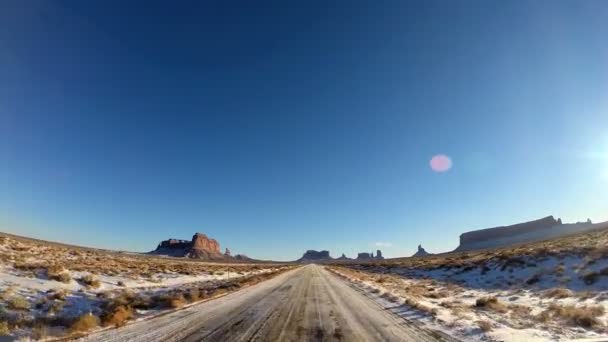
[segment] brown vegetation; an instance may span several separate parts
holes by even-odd
[[[132,308],[123,305],[119,305],[102,315],[101,319],[103,326],[113,326],[118,327],[123,326],[126,322],[134,317],[134,313]]]
[[[487,332],[492,330],[493,328],[493,326],[491,322],[486,320],[480,320],[475,322],[482,331]]]
[[[29,302],[24,298],[20,296],[15,296],[11,298],[10,298],[7,303],[9,308],[15,310],[29,310],[31,306]]]
[[[86,314],[79,317],[74,321],[70,327],[70,332],[85,332],[90,330],[99,326],[99,319],[95,316],[91,314]]]
[[[546,310],[537,316],[537,320],[544,322],[551,318],[555,320],[559,320],[573,326],[578,326],[586,328],[593,328],[598,327],[602,324],[597,317],[604,315],[605,311],[604,307],[599,305],[595,306],[584,306],[564,305],[564,306],[553,303]]]
[[[477,299],[475,304],[475,308],[482,309],[487,309],[502,313],[504,313],[508,311],[508,309],[506,305],[496,297],[482,297],[484,298],[479,298]]]
[[[79,281],[85,285],[86,286],[92,288],[98,288],[101,286],[101,282],[96,278],[89,274],[80,278]]]
[[[10,331],[8,323],[5,321],[0,321],[0,336],[5,336],[10,334]]]
[[[542,293],[542,296],[546,298],[553,298],[560,299],[567,298],[573,296],[573,292],[567,289],[563,288],[554,288],[547,290]]]

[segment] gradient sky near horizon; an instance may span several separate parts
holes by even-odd
[[[221,246],[259,259],[296,260],[306,249],[329,249],[333,256],[380,249],[389,257],[411,255],[420,242],[430,253],[455,249],[460,232],[554,215],[567,222],[608,219],[608,1],[387,1],[298,1],[8,1],[0,3],[0,230],[28,236],[90,246],[137,251],[151,251],[159,241],[171,237],[189,239],[197,230],[219,240]]]

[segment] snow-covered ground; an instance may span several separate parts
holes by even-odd
[[[588,338],[598,338],[608,340],[608,299],[608,260],[603,253],[561,253],[544,255],[497,257],[491,255],[486,261],[477,257],[474,262],[456,263],[456,268],[449,259],[443,265],[434,261],[430,267],[415,267],[386,263],[349,265],[345,267],[332,267],[333,271],[346,278],[391,310],[404,317],[421,322],[430,328],[442,331],[465,340],[530,341],[565,340]]]
[[[129,320],[145,318],[202,300],[214,297],[258,281],[285,268],[285,266],[273,264],[214,264],[181,259],[148,257],[139,255],[84,249],[79,250],[68,247],[6,236],[1,236],[0,241],[0,336],[7,335],[13,338],[39,338],[62,335],[80,330],[69,331],[77,320],[90,314],[94,315],[94,323],[103,325],[122,324]]]

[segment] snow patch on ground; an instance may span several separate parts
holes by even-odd
[[[478,268],[466,270],[455,268],[443,268],[427,270],[371,265],[357,265],[350,268],[338,267],[331,268],[334,272],[350,281],[358,288],[366,293],[387,309],[406,319],[420,323],[427,327],[467,341],[493,340],[498,341],[556,341],[580,338],[608,338],[608,315],[604,314],[597,318],[601,327],[589,328],[570,326],[560,321],[539,322],[535,319],[552,306],[596,307],[601,306],[608,313],[608,277],[599,277],[592,283],[585,283],[580,272],[601,272],[608,264],[607,260],[598,260],[590,264],[583,258],[572,256],[564,259],[548,258],[536,260],[524,260],[505,267],[499,263],[490,263]],[[560,286],[571,289],[564,298],[552,298],[545,295],[547,291]],[[479,308],[476,303],[479,298],[496,298],[498,302],[496,309]],[[526,281],[536,275],[538,280],[527,285]],[[559,265],[562,272],[555,274],[555,270]],[[480,326],[486,326],[486,332]]]

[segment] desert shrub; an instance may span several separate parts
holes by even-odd
[[[80,281],[81,282],[88,287],[93,288],[98,288],[101,286],[101,282],[96,278],[89,274],[84,276],[79,279]]]
[[[61,290],[55,291],[57,290],[53,290],[49,292],[47,292],[47,298],[50,300],[61,300],[61,301],[65,300],[66,296],[67,296],[68,292],[67,290]]]
[[[580,301],[583,301],[594,297],[598,294],[597,293],[590,291],[582,291],[575,294]]]
[[[542,296],[546,298],[555,298],[560,299],[567,298],[573,295],[572,291],[569,290],[564,288],[553,288],[543,292]]]
[[[377,277],[375,281],[378,283],[384,283],[390,280],[388,277],[384,276],[381,276]]]
[[[501,267],[501,271],[503,271],[507,269],[508,268],[517,267],[521,267],[525,266],[526,262],[520,257],[508,257],[508,258]]]
[[[33,271],[38,270],[42,268],[42,265],[38,263],[18,262],[14,264],[14,268],[18,270],[25,271]]]
[[[492,323],[486,320],[479,320],[475,322],[482,331],[487,332],[492,330],[493,328],[493,327]]]
[[[65,272],[62,272],[62,273],[50,275],[49,278],[49,279],[57,281],[64,283],[70,283],[71,279],[72,279],[69,273]]]
[[[117,287],[118,286],[124,287],[125,285],[126,284],[122,281],[118,281],[117,283]]]
[[[50,305],[48,310],[49,314],[54,314],[58,313],[62,311],[65,305],[65,302],[57,301],[55,301]]]
[[[201,295],[199,289],[195,288],[192,288],[188,290],[185,295],[186,299],[191,302],[194,302],[198,301],[201,297]]]
[[[31,306],[29,302],[24,298],[20,296],[13,296],[7,303],[9,308],[15,310],[29,310]]]
[[[567,305],[563,306],[553,303],[543,313],[543,319],[550,317],[564,321],[573,326],[578,326],[586,328],[592,328],[601,325],[601,323],[598,318],[605,313],[604,307],[599,305],[595,306],[585,306],[577,307],[573,305]]]
[[[186,301],[182,294],[174,294],[166,299],[166,303],[168,307],[174,308],[178,308],[183,307],[186,303]]]
[[[48,326],[41,323],[37,323],[32,329],[32,337],[36,340],[42,340],[48,337],[49,335],[49,328]]]
[[[9,299],[14,293],[16,288],[10,287],[3,290],[0,290],[0,300],[5,301]]]
[[[405,303],[409,306],[416,308],[420,305],[419,302],[411,298],[406,298],[406,299]]]
[[[511,310],[511,317],[527,318],[532,309],[532,308],[528,306],[515,304],[508,305],[508,309]]]
[[[85,332],[99,326],[99,318],[89,313],[79,317],[71,324],[70,329],[71,332]]]
[[[475,307],[477,308],[488,309],[499,312],[503,313],[507,311],[507,308],[505,304],[498,300],[498,298],[494,297],[482,297],[484,298],[479,298],[476,300]]]
[[[10,331],[8,323],[5,321],[0,321],[0,336],[6,336],[10,334]]]
[[[393,303],[400,301],[398,300],[400,299],[396,296],[387,292],[380,296],[380,297],[389,301]]]
[[[412,307],[412,308],[425,313],[430,314],[434,316],[437,314],[437,309],[429,307],[423,304],[422,304],[415,300],[410,298],[407,298],[405,302],[408,306]]]
[[[48,278],[48,279],[58,281],[65,283],[69,283],[71,281],[71,277],[68,272],[62,268],[64,267],[56,265],[51,265],[46,268],[46,274]]]
[[[526,284],[531,285],[538,283],[540,281],[541,275],[537,273],[538,274],[535,274],[526,280]]]
[[[600,278],[601,274],[597,272],[585,272],[581,277],[581,278],[586,285],[591,285],[593,284]]]
[[[449,292],[444,290],[445,291],[436,291],[430,292],[424,295],[426,297],[435,299],[439,299],[447,297],[450,295]]]
[[[112,311],[107,312],[103,315],[101,319],[104,326],[110,326],[112,325],[118,327],[123,326],[130,319],[134,318],[134,313],[131,308],[126,306],[121,305],[117,307],[110,310]]]

